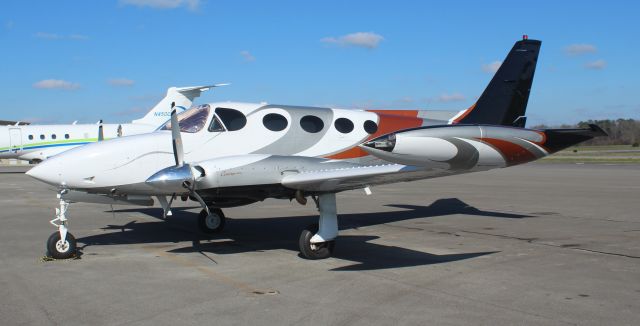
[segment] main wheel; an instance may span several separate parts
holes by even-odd
[[[67,233],[64,243],[61,239],[59,231],[52,233],[47,242],[47,251],[49,256],[56,259],[67,259],[72,257],[75,255],[77,246],[76,245],[76,239],[71,233]]]
[[[299,238],[299,249],[302,256],[307,259],[315,260],[320,259],[324,259],[330,257],[333,253],[335,245],[335,241],[334,240],[321,243],[312,244],[310,240],[318,231],[318,224],[312,224],[302,231]]]
[[[226,219],[221,209],[215,208],[210,210],[210,214],[207,214],[206,210],[202,209],[198,217],[198,226],[202,232],[211,234],[221,232],[225,225]]]

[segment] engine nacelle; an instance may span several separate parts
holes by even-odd
[[[279,185],[284,177],[291,174],[297,174],[306,171],[314,171],[327,169],[327,165],[328,159],[311,157],[295,156],[285,156],[262,154],[248,154],[244,155],[229,156],[212,159],[195,163],[203,172],[202,176],[196,178],[196,189],[205,188],[220,188],[265,185]],[[330,166],[335,169],[353,167],[358,165],[347,162],[335,162]]]

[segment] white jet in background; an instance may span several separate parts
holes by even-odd
[[[185,87],[169,87],[166,96],[143,117],[125,124],[75,124],[35,125],[22,125],[0,126],[0,159],[18,159],[36,163],[75,147],[100,140],[99,138],[109,139],[118,137],[152,132],[167,121],[170,117],[172,102],[179,111],[183,111],[190,107],[194,99],[200,96],[202,92],[214,87],[223,86],[223,84],[216,85]],[[103,136],[99,136],[99,129],[102,129]]]

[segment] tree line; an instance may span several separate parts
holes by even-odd
[[[608,137],[597,137],[581,144],[582,145],[633,145],[637,147],[640,140],[640,121],[632,119],[618,119],[616,120],[592,120],[582,121],[574,125],[569,125],[565,124],[558,126],[537,125],[531,128],[534,129],[563,128],[588,128],[588,124],[595,124],[601,127],[608,135]]]

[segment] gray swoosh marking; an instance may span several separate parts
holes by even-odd
[[[276,108],[286,110],[291,117],[289,129],[286,134],[275,142],[251,153],[258,154],[289,155],[303,151],[311,147],[321,141],[330,128],[333,120],[333,112],[330,108],[302,107],[279,105],[266,105],[251,113],[254,114],[266,109]],[[299,123],[300,119],[307,115],[313,115],[318,117],[324,121],[324,127],[319,133],[309,133],[303,130]]]
[[[453,144],[457,148],[458,152],[454,157],[448,160],[439,162],[444,162],[449,164],[451,170],[456,171],[465,170],[469,170],[476,166],[479,160],[479,153],[477,149],[472,145],[465,141],[461,140],[457,138],[450,137],[446,137],[445,140]]]

